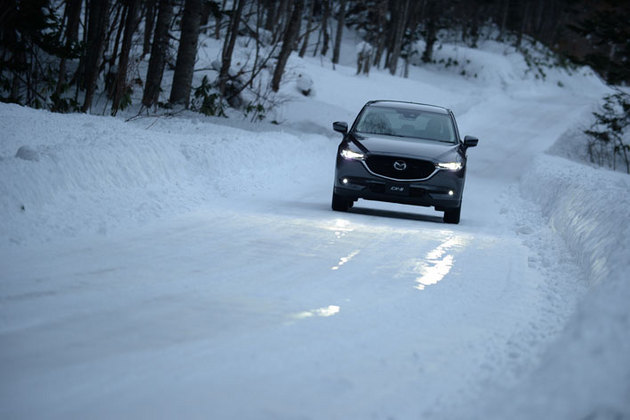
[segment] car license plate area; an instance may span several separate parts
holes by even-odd
[[[408,196],[409,194],[409,187],[408,185],[396,184],[387,184],[385,189],[386,193],[391,194],[397,195]]]

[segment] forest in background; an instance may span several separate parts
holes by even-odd
[[[60,112],[91,112],[95,96],[105,94],[112,115],[130,105],[134,91],[141,92],[141,109],[181,106],[214,115],[224,115],[225,106],[263,114],[269,92],[278,92],[290,53],[330,56],[333,64],[339,62],[340,47],[345,28],[353,28],[364,40],[358,55],[357,72],[368,73],[371,67],[387,69],[393,74],[404,74],[403,67],[433,62],[433,52],[442,41],[459,42],[474,48],[480,40],[489,38],[511,43],[518,48],[525,39],[538,41],[558,55],[557,63],[588,64],[611,84],[623,85],[630,81],[630,28],[630,6],[627,2],[580,0],[232,0],[0,0],[0,100]],[[222,42],[221,56],[214,64],[217,75],[214,81],[204,78],[200,86],[192,86],[198,45],[201,33]],[[245,37],[253,43],[251,60],[237,67],[232,63],[237,37]],[[131,72],[132,63],[148,61],[146,73]],[[173,71],[172,82],[163,84],[165,67]],[[170,92],[160,92],[164,85],[170,86]],[[160,94],[169,100],[160,102]]]

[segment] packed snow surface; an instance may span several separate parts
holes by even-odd
[[[546,152],[558,141],[572,141],[565,133],[585,123],[607,88],[588,71],[547,70],[545,81],[528,72],[522,56],[494,42],[475,50],[446,46],[438,53],[468,64],[468,78],[442,66],[411,67],[408,79],[373,69],[369,76],[356,76],[352,66],[354,45],[345,45],[347,61],[333,69],[328,60],[292,57],[282,95],[286,99],[273,116],[281,125],[208,118],[193,113],[132,119],[54,114],[0,103],[0,419],[29,418],[442,419],[607,419],[630,418],[630,181],[627,175],[602,170]],[[411,100],[451,107],[457,116],[461,133],[479,136],[479,147],[470,150],[461,224],[447,226],[433,209],[361,201],[347,214],[329,210],[338,135],[331,130],[332,120],[351,121],[367,99]],[[305,79],[313,83],[308,98],[299,93]],[[200,58],[217,59],[202,49]]]

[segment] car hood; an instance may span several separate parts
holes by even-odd
[[[351,140],[357,144],[366,152],[374,154],[416,158],[437,161],[454,161],[458,154],[459,145],[450,143],[433,141],[414,138],[390,136],[372,136],[354,135]]]

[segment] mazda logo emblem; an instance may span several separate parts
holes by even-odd
[[[396,160],[393,165],[394,169],[400,171],[404,171],[407,167],[407,166],[406,162],[401,160]]]

